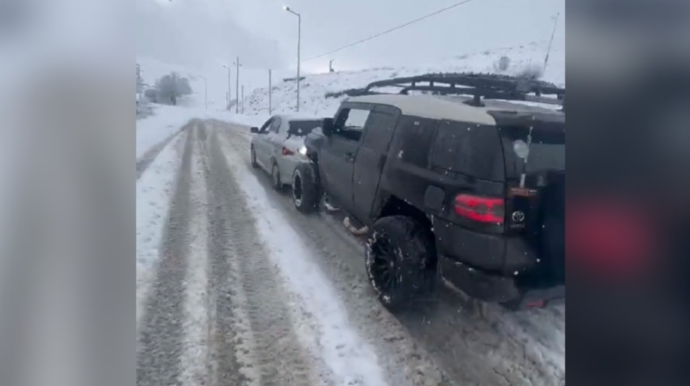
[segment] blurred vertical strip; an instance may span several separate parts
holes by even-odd
[[[567,47],[569,98],[569,171],[567,203],[569,314],[568,380],[573,384],[602,385],[625,384],[648,385],[677,385],[687,383],[687,368],[680,359],[690,346],[689,244],[690,144],[689,138],[690,104],[690,2],[679,0],[580,0],[567,3]],[[584,264],[598,269],[597,274],[581,269]]]
[[[132,67],[134,52],[131,25],[134,8],[130,3],[113,0],[51,0],[15,1],[25,13],[9,13],[10,0],[0,0],[0,170],[2,196],[0,221],[2,234],[0,269],[0,384],[70,386],[134,384],[134,312],[135,284],[133,227],[134,223],[134,134],[135,112],[131,105],[131,91],[137,92]],[[15,24],[10,33],[5,19]]]

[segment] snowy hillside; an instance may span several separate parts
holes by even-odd
[[[160,78],[173,72],[189,79],[193,94],[181,100],[181,106],[204,109],[204,77],[206,80],[208,109],[213,111],[224,110],[225,108],[228,85],[227,70],[220,62],[202,67],[190,67],[168,63],[145,56],[137,56],[137,62],[141,67],[142,77],[147,85],[152,85]],[[240,87],[245,86],[245,95],[249,95],[254,88],[263,87],[268,84],[268,78],[267,71],[248,68],[241,68],[241,80]],[[287,76],[294,76],[293,71],[274,71],[274,83]],[[236,69],[233,68],[231,75],[232,99],[236,100]]]
[[[536,42],[526,45],[461,55],[424,66],[390,67],[375,68],[359,71],[349,71],[319,74],[306,74],[300,86],[301,112],[322,116],[332,115],[343,98],[325,98],[325,93],[341,91],[347,89],[365,87],[369,82],[397,77],[419,75],[432,72],[489,72],[516,75],[529,68],[542,67],[548,44],[544,42]],[[296,102],[296,82],[284,82],[280,79],[272,88],[271,100],[273,113],[285,113],[294,111]],[[554,43],[546,70],[541,78],[561,86],[565,86],[565,51],[563,42],[558,46]],[[245,115],[268,115],[269,95],[267,88],[259,88],[248,94],[245,100]],[[505,56],[510,59],[508,68],[504,71],[500,71],[498,64],[500,58]]]

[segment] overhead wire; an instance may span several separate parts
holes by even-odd
[[[326,56],[343,50],[374,39],[398,30],[427,19],[442,13],[474,1],[475,0],[464,0],[441,9],[413,20],[381,32],[363,39],[354,42],[341,47],[307,59],[302,61],[302,63]]]

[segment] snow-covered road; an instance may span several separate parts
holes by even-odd
[[[163,141],[138,151],[137,216],[137,385],[388,385],[392,386],[441,385],[565,385],[565,307],[510,315],[495,307],[483,307],[481,314],[449,290],[441,289],[433,303],[426,309],[393,316],[379,304],[365,277],[362,244],[346,232],[338,215],[328,214],[305,216],[295,210],[288,196],[272,191],[268,177],[250,167],[248,127],[195,118]]]

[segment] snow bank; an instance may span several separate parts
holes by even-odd
[[[266,113],[255,115],[239,114],[231,113],[226,111],[222,112],[217,112],[209,111],[204,114],[205,117],[233,123],[250,127],[260,127],[268,120],[270,116]]]
[[[137,159],[150,149],[163,141],[177,131],[191,119],[198,116],[198,110],[185,108],[184,107],[153,104],[153,115],[136,121],[136,155]]]
[[[178,147],[182,138],[186,138],[185,133],[174,140],[165,147],[137,182],[136,187],[136,249],[137,285],[136,318],[138,327],[143,311],[143,304],[151,284],[155,277],[154,270],[155,263],[159,258],[161,239],[164,225],[168,215],[168,211],[171,199],[174,193],[174,182],[180,166],[181,158],[178,154]]]

